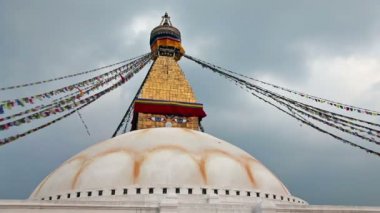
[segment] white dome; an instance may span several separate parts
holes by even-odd
[[[39,198],[58,194],[69,191],[77,191],[95,189],[124,187],[134,185],[144,186],[151,185],[175,185],[179,186],[188,185],[196,186],[252,189],[270,193],[290,195],[285,186],[264,166],[249,154],[233,145],[205,133],[181,128],[153,128],[130,132],[97,144],[81,152],[65,162],[42,181],[32,194],[31,198]]]

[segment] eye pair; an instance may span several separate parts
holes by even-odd
[[[165,118],[164,117],[152,116],[150,119],[155,122],[164,122],[165,120]]]
[[[173,120],[177,123],[183,124],[181,123],[186,123],[187,121],[187,119],[183,117],[178,117]]]
[[[167,119],[164,117],[154,116],[153,115],[150,119],[155,122],[163,122]],[[176,117],[173,119],[176,123],[183,124],[181,123],[186,123],[187,121],[188,120],[184,117]]]

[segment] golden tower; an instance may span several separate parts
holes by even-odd
[[[140,93],[139,97],[135,100],[134,107],[134,116],[132,122],[132,130],[161,127],[174,127],[187,128],[195,130],[201,130],[200,120],[207,115],[203,110],[203,105],[197,102],[194,92],[177,62],[185,52],[181,44],[181,36],[180,31],[171,24],[170,18],[166,12],[159,26],[152,30],[150,40],[151,51],[154,61],[150,71]]]

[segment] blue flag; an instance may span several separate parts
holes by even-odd
[[[23,105],[22,101],[21,101],[17,99],[16,98],[16,103],[20,106],[24,106],[24,103]]]

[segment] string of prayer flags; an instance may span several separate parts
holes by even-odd
[[[355,112],[372,116],[380,116],[380,112],[372,110],[366,109],[337,102],[311,95],[309,95],[305,93],[293,90],[283,87],[270,83],[257,79],[229,70],[215,65],[212,65],[217,69],[223,70],[225,71],[254,81],[259,83],[273,87],[273,88],[288,92],[299,96],[305,98],[316,101],[316,102],[321,103],[325,103],[335,107],[346,111]],[[188,55],[183,56],[187,58],[194,61],[197,61],[204,64],[208,64],[210,65],[210,63],[200,60]],[[206,66],[201,64],[203,68],[208,66],[206,65]]]
[[[59,102],[69,97],[75,96],[79,94],[79,91],[75,91],[74,93],[70,93],[62,97],[52,100],[52,103],[44,105],[40,105],[15,114],[13,114],[3,118],[0,117],[0,122],[5,121],[11,119],[34,112],[51,107],[55,105],[59,105]],[[90,86],[83,89],[86,91],[89,89],[93,87],[94,86]],[[88,91],[88,95],[89,93],[91,91]],[[0,106],[1,108],[1,104]]]
[[[75,101],[77,96],[72,96],[59,102],[60,105],[51,107],[40,111],[19,119],[9,122],[0,125],[0,131],[7,130],[11,127],[19,126],[26,123],[36,119],[44,118],[48,117],[52,115],[76,108],[79,105],[83,105],[98,99],[99,98],[117,88],[128,81],[128,80],[132,78],[136,70],[132,72],[127,73],[125,77],[121,80],[109,87],[104,90],[86,98],[81,99],[77,102]],[[140,70],[151,60],[148,57],[143,63],[134,68]],[[112,77],[107,80],[111,81],[113,79]]]
[[[101,80],[110,76],[116,78],[118,74],[124,74],[128,70],[138,67],[142,63],[147,60],[150,60],[150,54],[148,54],[120,67],[114,69],[108,72],[86,80],[61,88],[33,96],[20,98],[12,100],[8,100],[0,102],[0,106],[2,106],[8,110],[12,110],[16,102],[21,106],[23,106],[26,104],[34,104],[34,100],[42,100],[57,95],[72,91],[74,89],[96,84],[97,81]],[[3,114],[4,110],[0,113]]]
[[[41,81],[34,82],[30,83],[23,84],[12,86],[0,88],[0,91],[13,89],[37,85],[54,81],[56,81],[69,78],[78,76],[91,73],[97,71],[112,67],[126,62],[131,61],[149,54],[150,53],[147,53],[133,58],[124,60],[119,62],[101,67],[93,69],[90,70],[68,75],[54,78]]]
[[[378,145],[380,145],[380,140],[375,138],[380,138],[380,129],[376,129],[372,127],[366,126],[368,125],[380,127],[380,124],[358,119],[321,109],[292,99],[242,79],[243,78],[236,77],[236,73],[231,71],[227,71],[224,69],[192,57],[185,55],[185,57],[199,64],[203,67],[207,68],[229,80],[239,87],[245,90],[251,91],[251,94],[263,101],[273,106],[301,122],[344,143],[360,149],[366,151],[367,153],[374,154],[380,157],[380,153],[371,149],[352,142],[326,130],[325,129],[314,124],[308,119],[312,119],[330,127],[337,129],[343,132]],[[335,103],[338,107],[349,111],[353,111],[355,107]],[[316,102],[324,102],[327,100],[318,100],[317,98]],[[370,110],[366,112],[373,114],[374,111]],[[305,96],[307,95],[303,94],[301,95]],[[360,124],[365,123],[366,125]]]
[[[61,116],[53,120],[35,128],[29,130],[23,133],[14,135],[3,139],[0,139],[0,146],[17,140],[18,139],[42,129],[55,123],[71,115],[77,111],[85,107],[91,103],[93,102],[89,102],[77,108],[72,111]]]

